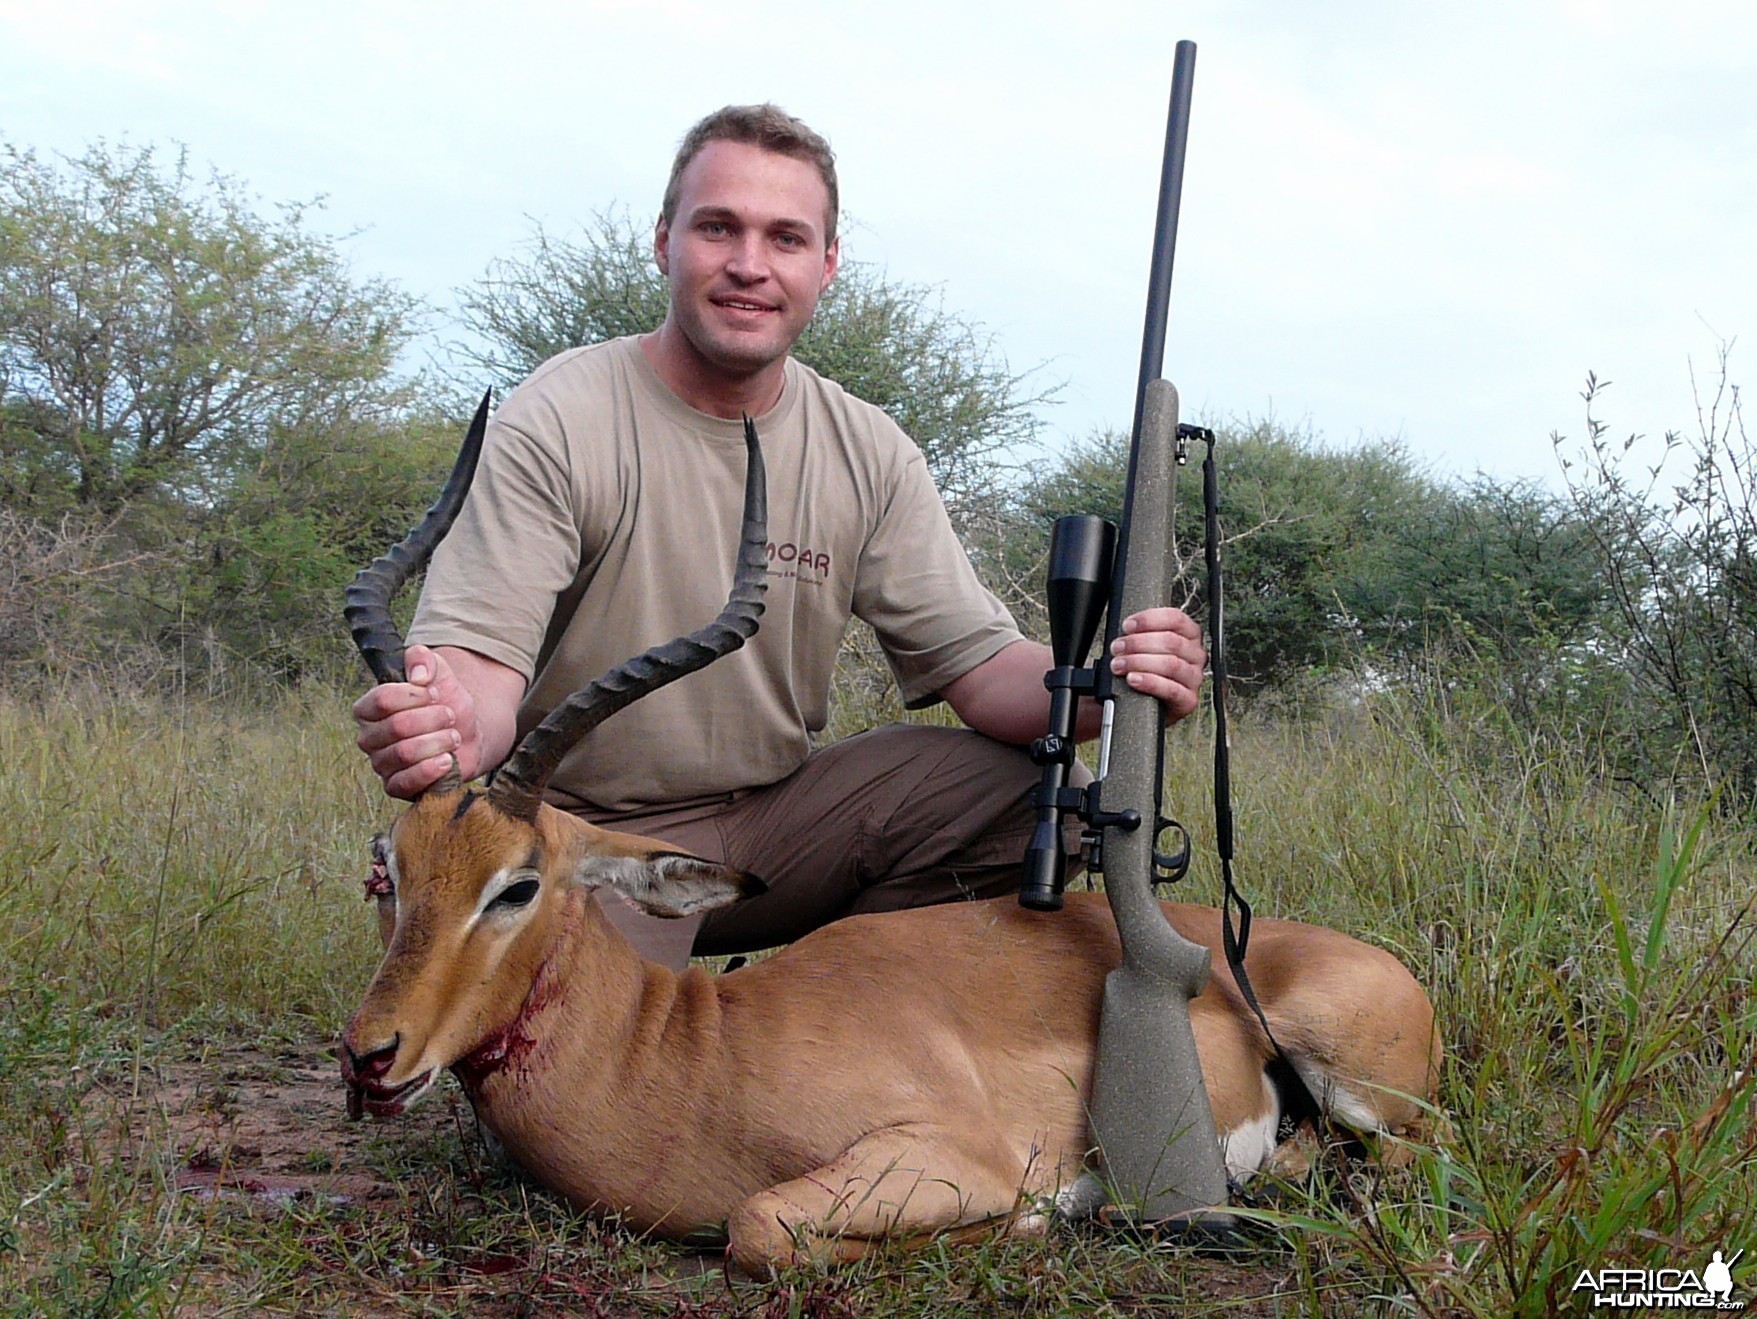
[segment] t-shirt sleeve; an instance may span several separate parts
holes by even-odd
[[[570,493],[569,475],[554,446],[539,442],[516,423],[515,393],[490,425],[477,474],[457,521],[434,554],[409,633],[410,640],[429,646],[455,646],[469,649],[515,669],[531,680],[557,599],[573,583],[580,561],[580,535]]]
[[[854,613],[874,628],[908,709],[919,709],[936,703],[944,686],[1023,637],[1007,609],[980,581],[953,529],[920,450],[908,443],[874,531],[862,551],[855,584]]]

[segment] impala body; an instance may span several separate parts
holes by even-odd
[[[1061,914],[1030,913],[1007,899],[852,918],[818,931],[771,958],[725,976],[673,971],[642,960],[602,913],[591,890],[607,884],[656,914],[678,914],[757,891],[745,876],[544,808],[530,824],[499,813],[484,793],[429,793],[395,825],[378,899],[388,954],[344,1036],[344,1073],[361,1108],[394,1116],[452,1066],[483,1123],[526,1170],[581,1208],[619,1213],[633,1226],[679,1237],[727,1227],[733,1260],[754,1274],[803,1255],[853,1256],[879,1236],[920,1235],[973,1224],[1035,1226],[1044,1207],[1074,1200],[1090,1151],[1085,1118],[1104,977],[1121,956],[1109,909],[1098,895],[1075,895]],[[1323,1104],[1350,1127],[1396,1131],[1416,1119],[1440,1059],[1428,998],[1395,957],[1329,929],[1265,920],[1257,922],[1248,967],[1274,1032]],[[1271,1154],[1280,1105],[1264,1071],[1273,1052],[1226,972],[1215,909],[1166,904],[1178,931],[1213,950],[1213,977],[1191,1010],[1207,1088],[1231,1174],[1246,1177]]]
[[[1034,913],[1005,899],[851,918],[817,931],[769,959],[728,975],[672,971],[639,958],[592,896],[605,887],[657,915],[679,916],[762,892],[761,880],[641,837],[602,830],[542,803],[542,785],[571,744],[621,706],[732,649],[755,629],[764,574],[761,464],[754,428],[747,428],[751,462],[741,560],[728,608],[712,627],[632,660],[572,697],[527,737],[485,791],[449,779],[429,790],[396,822],[370,879],[387,953],[341,1041],[350,1112],[392,1117],[425,1094],[445,1067],[456,1072],[482,1122],[531,1175],[578,1205],[675,1237],[725,1230],[732,1261],[754,1275],[799,1258],[852,1259],[883,1237],[915,1238],[964,1228],[1038,1230],[1053,1208],[1073,1212],[1098,1204],[1087,1115],[1105,976],[1121,958],[1114,922],[1102,897],[1075,895],[1061,913]],[[1245,964],[1276,1038],[1325,1110],[1359,1131],[1399,1131],[1415,1119],[1434,1086],[1441,1053],[1427,996],[1395,957],[1330,929],[1259,919]],[[1282,1103],[1265,1070],[1274,1052],[1224,964],[1218,911],[1167,903],[1176,929],[1211,950],[1212,976],[1189,1010],[1226,1165],[1242,1178],[1272,1153]],[[356,640],[381,681],[400,680],[400,649],[385,603],[456,513],[486,423],[486,401],[445,495],[412,537],[364,573],[349,599]]]

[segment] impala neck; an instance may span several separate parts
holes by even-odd
[[[533,1077],[541,1088],[561,1087],[581,1097],[610,1088],[631,1066],[643,1072],[669,1067],[669,1051],[663,1047],[671,1017],[680,1004],[700,997],[684,992],[684,981],[702,981],[711,996],[712,987],[701,970],[680,974],[642,958],[609,919],[589,890],[569,889],[554,914],[548,948],[515,1017],[453,1067],[476,1100],[515,1106],[533,1093]]]
[[[732,1170],[717,1165],[712,1137],[692,1124],[664,1115],[707,1112],[713,1097],[727,1093],[723,1020],[715,980],[698,968],[678,974],[641,958],[587,892],[575,891],[558,910],[552,945],[514,1022],[454,1067],[480,1119],[525,1170],[582,1207],[609,1206],[647,1225],[666,1220],[685,1228],[715,1221],[714,1207],[739,1188],[747,1195],[763,1183],[737,1159]]]

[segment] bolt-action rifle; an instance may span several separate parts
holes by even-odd
[[[1209,951],[1180,936],[1165,917],[1154,893],[1154,879],[1177,879],[1188,860],[1188,836],[1176,858],[1157,852],[1159,839],[1172,825],[1159,813],[1164,726],[1159,701],[1113,682],[1107,659],[1124,617],[1169,602],[1174,577],[1173,498],[1180,437],[1177,391],[1161,375],[1194,70],[1195,43],[1177,43],[1121,530],[1087,514],[1059,519],[1052,535],[1047,590],[1054,666],[1044,679],[1052,698],[1049,730],[1032,748],[1044,774],[1037,796],[1038,825],[1025,857],[1020,902],[1031,909],[1059,910],[1066,873],[1061,824],[1070,810],[1086,823],[1089,864],[1101,870],[1122,943],[1122,963],[1105,982],[1090,1124],[1107,1196],[1124,1215],[1155,1223],[1179,1218],[1222,1229],[1234,1222],[1225,1212],[1206,1212],[1227,1202],[1227,1184],[1190,1019],[1189,1004],[1209,979]],[[1103,725],[1096,778],[1088,788],[1073,785],[1075,709],[1082,695],[1102,703]],[[1090,668],[1085,662],[1102,617],[1106,618],[1104,650]]]

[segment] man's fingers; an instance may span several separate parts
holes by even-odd
[[[1125,619],[1122,632],[1111,645],[1111,673],[1121,676],[1132,690],[1154,697],[1163,704],[1168,722],[1185,717],[1197,708],[1208,659],[1199,626],[1184,611],[1171,607],[1158,607],[1137,612]]]
[[[1195,662],[1206,659],[1205,648],[1200,639],[1165,630],[1119,637],[1112,643],[1112,654],[1116,656],[1135,655],[1173,655]]]
[[[448,728],[417,737],[396,740],[368,752],[374,769],[382,779],[408,770],[431,758],[443,758],[459,748],[461,740],[456,730]]]
[[[1153,697],[1163,704],[1168,719],[1181,719],[1194,712],[1199,703],[1199,690],[1192,685],[1154,673],[1142,671],[1130,671],[1125,678],[1131,689]]]
[[[405,669],[409,682],[416,685],[425,685],[430,683],[437,668],[437,655],[427,647],[419,645],[409,645],[405,651]]]
[[[385,789],[388,795],[401,799],[412,800],[442,778],[452,768],[453,760],[450,754],[426,759],[385,779]]]
[[[1196,665],[1205,665],[1207,657],[1198,625],[1179,609],[1164,608],[1141,611],[1125,620],[1125,631],[1112,642],[1111,651],[1114,656],[1174,655]]]
[[[1199,625],[1182,610],[1174,607],[1162,606],[1139,611],[1125,619],[1122,629],[1123,635],[1131,637],[1137,634],[1171,632],[1191,639],[1200,640],[1201,633]]]
[[[372,687],[354,703],[351,712],[356,721],[363,723],[380,721],[399,712],[437,705],[439,699],[435,687],[406,683],[388,683]]]
[[[408,682],[377,684],[354,703],[351,711],[358,726],[356,743],[366,754],[389,795],[407,800],[418,796],[448,773],[468,731],[474,736],[469,696],[439,655],[427,647],[412,644],[404,653]]]
[[[1199,688],[1204,676],[1205,666],[1201,659],[1192,659],[1179,654],[1163,653],[1137,654],[1115,656],[1111,662],[1111,673],[1132,678],[1139,676],[1152,681],[1155,687],[1161,683],[1172,684],[1191,689]],[[1146,690],[1141,684],[1130,682],[1138,690]]]
[[[1174,677],[1189,677],[1198,683],[1209,659],[1200,638],[1167,631],[1158,631],[1118,637],[1112,646],[1112,671],[1118,674],[1137,669],[1164,673]]]
[[[371,754],[405,741],[422,738],[454,728],[455,716],[449,707],[438,705],[424,705],[414,709],[406,709],[377,720],[361,724],[356,741],[361,750]]]

